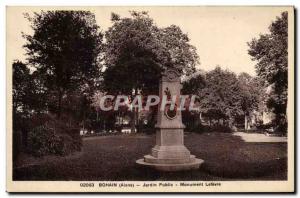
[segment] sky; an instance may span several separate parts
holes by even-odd
[[[260,34],[268,33],[268,26],[284,11],[288,9],[284,7],[174,7],[121,7],[42,7],[7,7],[7,61],[9,65],[16,59],[26,61],[25,51],[21,46],[25,44],[25,40],[22,36],[21,32],[28,34],[33,34],[29,23],[22,14],[27,13],[39,12],[42,10],[65,9],[89,10],[95,14],[96,20],[103,32],[112,25],[110,18],[112,12],[116,13],[123,17],[129,16],[129,10],[144,11],[148,11],[149,15],[159,27],[166,27],[174,24],[180,27],[185,34],[186,32],[190,40],[190,44],[194,45],[200,58],[200,63],[197,68],[207,71],[212,70],[218,65],[225,69],[238,73],[245,72],[251,75],[255,76],[255,63],[248,54],[248,45],[246,44],[254,38],[258,38]]]

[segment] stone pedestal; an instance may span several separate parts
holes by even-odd
[[[175,108],[173,112],[167,108],[164,110],[158,110],[158,114],[156,128],[156,145],[152,149],[151,154],[143,156],[144,158],[137,160],[136,163],[154,168],[161,171],[177,171],[194,169],[198,169],[203,160],[197,158],[193,155],[191,155],[189,150],[184,146],[184,133],[183,131],[185,126],[182,124],[181,111]],[[180,75],[174,70],[167,70],[163,75],[161,81],[159,91],[161,100],[163,95],[176,96],[180,97],[180,91],[181,87],[180,80]],[[178,99],[175,106],[179,108],[180,102]]]

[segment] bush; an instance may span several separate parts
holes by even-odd
[[[232,130],[229,126],[221,125],[215,125],[211,126],[199,124],[197,125],[193,126],[195,127],[190,127],[188,131],[191,132],[202,133],[213,132],[230,133],[232,132]]]
[[[267,131],[265,130],[272,128],[273,128],[273,124],[272,123],[262,124],[264,123],[260,123],[255,127],[259,130]]]
[[[42,156],[51,154],[58,155],[66,155],[76,151],[80,151],[82,144],[81,138],[79,134],[79,128],[67,126],[66,122],[54,119],[55,118],[48,117],[48,120],[42,124],[43,123],[39,121],[33,120],[33,123],[38,123],[38,125],[34,127],[30,130],[28,134],[28,138],[27,151],[31,154],[35,156]],[[45,119],[40,119],[43,120]]]
[[[218,132],[227,133],[231,133],[232,131],[232,130],[229,126],[221,125],[217,125],[209,127],[210,132]]]
[[[140,131],[142,132],[150,135],[151,134],[155,134],[156,132],[155,123],[150,121],[146,124],[144,124],[140,126],[139,131]]]
[[[33,129],[33,130],[29,132],[28,137],[28,151],[32,154],[36,156],[40,156],[48,154],[52,152],[53,150],[54,145],[52,144],[53,140],[55,137],[54,131],[48,128],[45,127],[47,126],[40,126]]]
[[[201,124],[196,124],[198,125],[186,125],[185,131],[199,133],[203,133],[204,132],[203,128],[205,127]]]

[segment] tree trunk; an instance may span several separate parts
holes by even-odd
[[[202,111],[201,113],[200,111],[199,116],[200,123],[202,123]]]
[[[121,131],[123,129],[124,121],[124,113],[122,111],[121,118]]]
[[[245,125],[244,123],[245,131],[247,131],[248,125],[247,115],[246,114],[244,115],[245,121]]]
[[[59,88],[58,93],[58,104],[57,115],[59,119],[61,116],[61,108],[62,104],[61,106],[62,100],[62,92],[61,88]]]
[[[131,129],[131,133],[134,133],[135,132],[136,118],[136,109],[134,106],[132,110],[132,114]],[[137,89],[134,89],[134,94],[132,94],[133,99],[131,100],[133,101],[135,95],[136,97],[137,93]]]
[[[105,118],[103,121],[103,131],[106,132],[106,127]]]
[[[136,112],[136,120],[137,132],[140,132],[140,128],[139,117],[139,110],[137,107]]]
[[[135,131],[135,124],[136,116],[135,109],[134,107],[132,113],[131,126],[131,133],[134,133]]]

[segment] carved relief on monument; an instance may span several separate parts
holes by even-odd
[[[165,111],[164,112],[166,117],[171,120],[175,118],[176,118],[177,114],[177,104],[174,104],[174,106],[171,110],[171,106],[173,105],[169,104],[166,104],[165,109]],[[172,100],[172,96],[171,92],[168,87],[167,87],[164,92],[167,97],[168,102],[169,101]]]
[[[167,73],[167,78],[171,81],[175,80],[177,77],[178,76],[176,72],[172,70],[169,70]]]
[[[173,69],[169,69],[165,70],[163,74],[165,82],[166,81],[172,82],[174,81],[178,81],[180,76],[179,72],[177,70]]]

